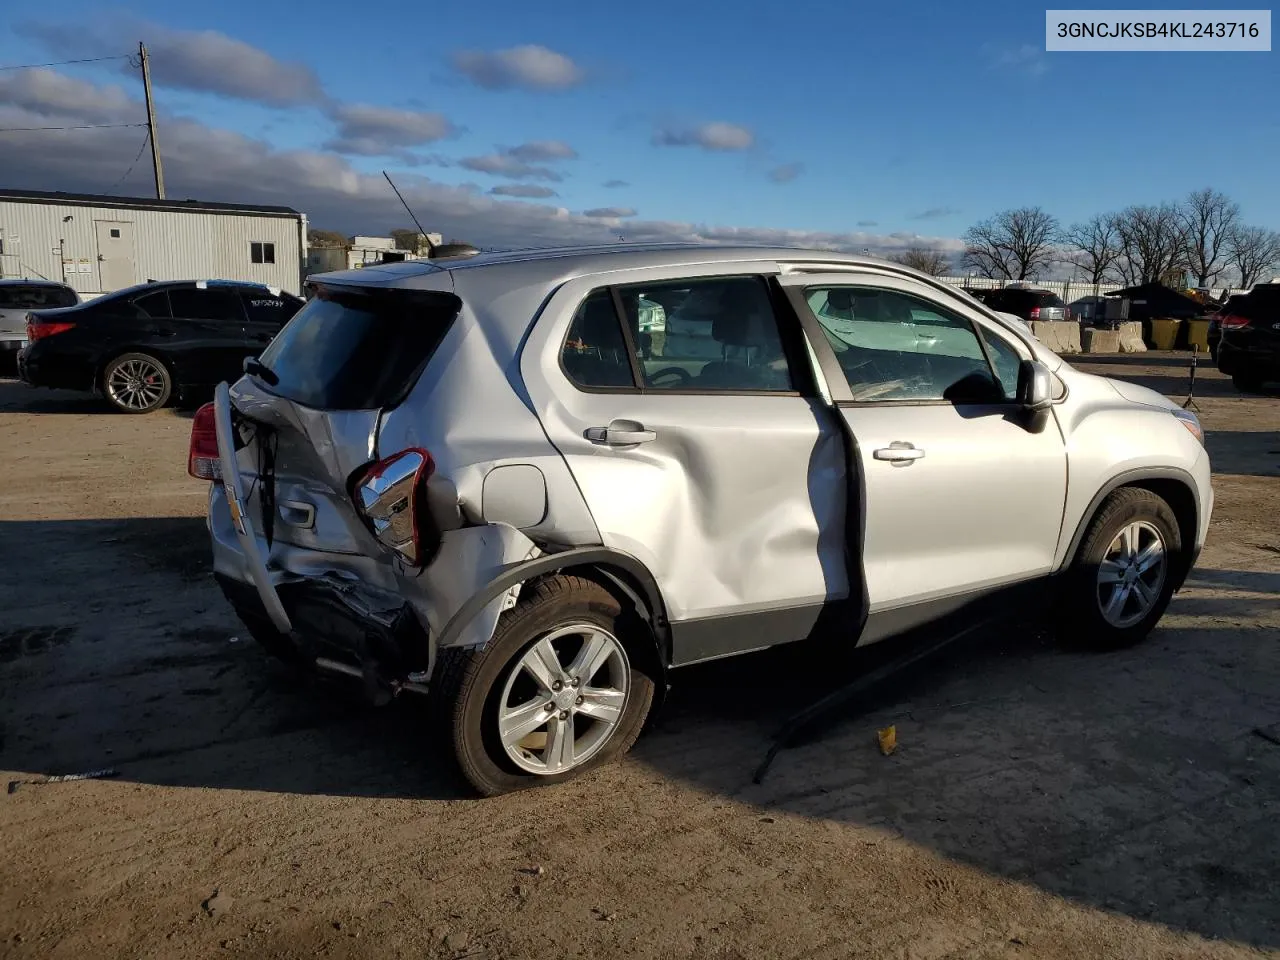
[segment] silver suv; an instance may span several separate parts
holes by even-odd
[[[1211,517],[1210,469],[1198,420],[1151,390],[1078,372],[1016,326],[957,289],[893,264],[823,251],[629,244],[613,247],[452,256],[312,277],[313,297],[233,386],[224,385],[194,420],[189,471],[211,482],[208,521],[218,582],[253,635],[278,656],[362,678],[375,699],[427,691],[463,774],[486,795],[562,778],[615,758],[631,747],[674,668],[817,636],[842,648],[1030,606],[1048,612],[1071,639],[1105,648],[1137,641],[1152,629],[1195,561]]]

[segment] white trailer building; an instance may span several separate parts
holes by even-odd
[[[285,207],[0,189],[0,278],[39,278],[64,281],[86,298],[151,280],[222,279],[261,282],[299,295],[307,253],[307,221],[304,213]]]

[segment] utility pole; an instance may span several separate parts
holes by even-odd
[[[148,54],[145,45],[140,42],[139,48],[148,118],[148,127],[153,163],[157,199],[165,200],[165,194],[162,164],[158,143],[156,129],[156,122],[151,83]]]

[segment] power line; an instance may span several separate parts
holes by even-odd
[[[132,54],[119,55],[89,58],[75,59],[45,63],[0,66],[0,71],[38,68],[74,64],[88,63],[133,58]]]
[[[123,175],[103,193],[109,194],[123,183],[132,172],[142,155],[150,140],[150,130],[145,134],[144,139],[137,154]]]
[[[140,123],[92,124],[61,126],[30,127],[0,128],[0,133],[21,132],[56,131],[93,129],[139,127],[146,127],[149,123],[144,122]]]

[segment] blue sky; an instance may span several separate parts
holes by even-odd
[[[262,200],[269,183],[279,202],[307,210],[316,225],[371,232],[403,221],[373,196],[381,168],[401,172],[424,219],[465,233],[471,195],[481,233],[552,235],[562,219],[566,239],[579,239],[583,211],[636,212],[612,221],[596,216],[602,231],[654,223],[832,235],[876,247],[916,234],[931,240],[955,239],[973,221],[1010,206],[1041,205],[1066,222],[1126,205],[1178,199],[1194,188],[1212,185],[1241,203],[1247,221],[1280,228],[1275,159],[1280,153],[1280,64],[1275,53],[1044,53],[1044,8],[1012,3],[865,6],[810,3],[721,5],[663,0],[627,5],[511,2],[397,5],[372,15],[323,0],[305,6],[237,0],[198,5],[140,1],[108,10],[80,0],[40,8],[6,4],[0,14],[0,65],[34,63],[127,51],[140,37],[160,51],[214,48],[208,30],[252,49],[267,82],[254,88],[251,72],[223,66],[211,77],[182,60],[155,61],[162,150],[172,123],[175,176],[207,199]],[[142,131],[128,129],[26,135],[22,155],[57,149],[80,164],[0,164],[0,185],[79,190],[120,179],[141,142]],[[397,108],[396,122],[414,130],[380,157],[346,151],[341,118],[369,119],[350,105]],[[198,126],[248,137],[273,174],[249,184],[238,161],[219,174],[216,152],[198,148]],[[138,96],[137,74],[118,62],[52,68],[99,91],[119,85],[128,99]],[[10,70],[9,118],[68,117],[27,90],[22,100]],[[353,191],[287,172],[283,158],[325,169],[331,180],[371,173]],[[142,162],[117,192],[147,193],[149,172]],[[528,46],[544,48],[542,61],[502,53]],[[535,149],[479,162],[525,143]],[[494,165],[522,176],[491,176]],[[507,194],[552,193],[512,201]]]

